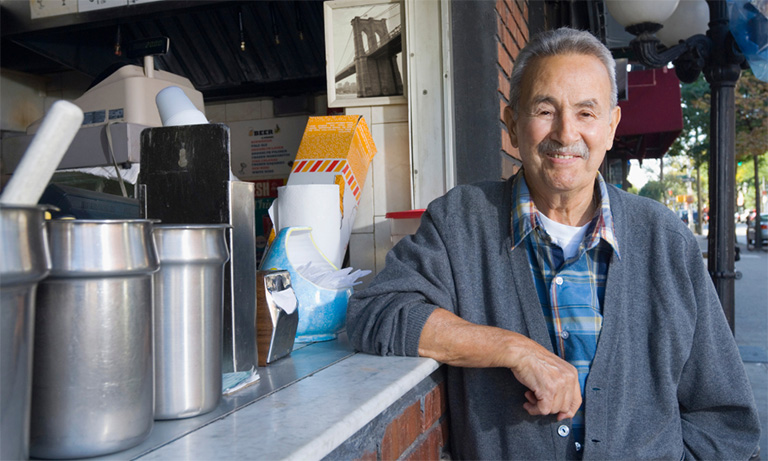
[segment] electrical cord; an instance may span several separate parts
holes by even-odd
[[[111,133],[111,126],[118,122],[107,122],[106,131],[108,144],[108,148],[110,156],[114,166],[116,175],[120,186],[123,197],[128,198],[128,196],[124,181],[120,172],[120,169],[116,160],[113,149],[113,145]]]

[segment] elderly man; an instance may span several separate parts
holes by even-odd
[[[520,52],[511,79],[512,89],[505,119],[513,145],[519,148],[524,168],[508,181],[458,186],[429,205],[416,235],[403,239],[387,256],[385,269],[350,301],[347,326],[350,340],[361,352],[430,357],[446,364],[452,457],[459,459],[747,459],[757,447],[760,430],[751,387],[694,237],[673,213],[654,201],[625,193],[605,183],[597,171],[612,143],[621,114],[617,103],[614,62],[608,49],[587,32],[561,29],[538,35]]]

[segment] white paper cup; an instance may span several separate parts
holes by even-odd
[[[181,88],[174,86],[170,86],[157,93],[156,102],[159,111],[163,126],[177,126],[186,125],[207,124],[208,121],[203,113],[197,109]]]

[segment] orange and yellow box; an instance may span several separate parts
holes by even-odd
[[[310,117],[301,141],[287,184],[287,186],[305,184],[338,184],[340,188],[340,205],[342,209],[342,216],[346,218],[349,213],[357,207],[370,163],[377,151],[364,118],[357,115],[345,115],[343,116],[330,116]]]

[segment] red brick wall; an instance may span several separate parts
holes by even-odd
[[[446,411],[445,390],[444,381],[436,385],[430,390],[407,407],[389,422],[379,443],[376,444],[376,451],[368,451],[359,459],[365,461],[385,461],[401,459],[406,460],[439,460],[444,449],[448,448],[448,419]]]
[[[528,40],[529,29],[528,24],[528,0],[496,0],[497,24],[498,83],[498,93],[501,125],[502,149],[506,154],[519,160],[520,156],[516,148],[512,147],[506,128],[503,124],[503,111],[508,103],[509,85],[509,77],[518,53]],[[502,176],[506,179],[517,171],[519,163],[503,155]]]

